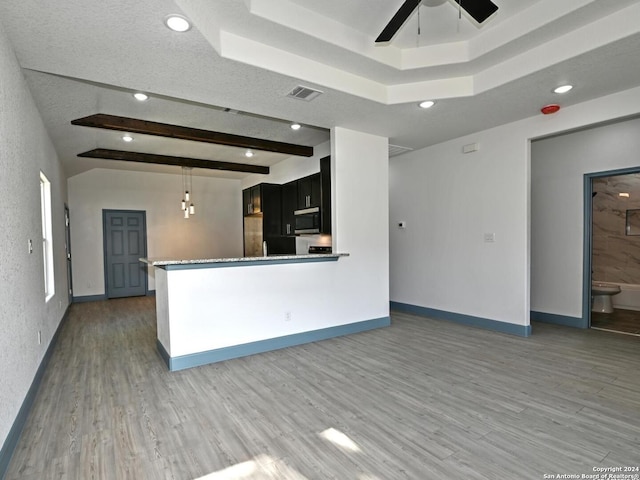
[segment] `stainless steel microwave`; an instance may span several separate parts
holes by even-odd
[[[312,234],[320,232],[320,210],[318,206],[310,208],[294,211],[295,225],[294,234]]]

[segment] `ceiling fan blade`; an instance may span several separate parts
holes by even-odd
[[[476,22],[481,23],[483,22],[499,9],[491,0],[455,0]]]
[[[375,41],[377,43],[389,42],[406,21],[420,4],[422,0],[406,0],[400,8],[389,22]]]

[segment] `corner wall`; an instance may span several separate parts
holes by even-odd
[[[390,170],[391,299],[396,302],[457,314],[528,326],[528,157],[526,137],[494,129],[392,158]],[[462,153],[463,145],[477,142],[480,150],[467,154]],[[485,242],[484,234],[495,234],[495,242]],[[406,229],[397,228],[400,221],[406,221]]]
[[[187,220],[183,218],[180,208],[180,201],[182,197],[182,180],[180,175],[101,169],[95,169],[73,177],[68,180],[72,240],[71,238],[74,297],[105,295],[104,275],[102,209],[146,210],[147,232],[147,256],[154,258],[204,258],[241,257],[243,250],[242,219],[242,196],[239,180],[193,176],[193,191],[196,214]],[[150,268],[148,287],[151,291],[155,289],[155,279]]]
[[[539,115],[392,158],[390,162],[390,231],[391,301],[518,325],[529,325],[530,310],[578,316],[581,310],[582,266],[582,173],[566,171],[571,178],[571,186],[554,201],[546,197],[539,210],[550,212],[561,208],[562,226],[538,217],[530,224],[531,207],[530,188],[537,189],[538,175],[531,181],[530,140],[638,114],[640,110],[640,87],[562,109],[558,114],[550,116]],[[479,151],[463,155],[462,146],[478,142]],[[558,191],[566,187],[566,182],[549,178],[549,184]],[[496,233],[495,243],[484,243],[484,233]],[[556,254],[543,247],[552,239],[557,244]],[[401,231],[396,225],[401,220],[407,221],[407,228]],[[530,257],[530,242],[534,244]]]
[[[532,311],[541,312],[575,318],[582,318],[582,300],[584,217],[584,174],[601,172],[636,166],[640,166],[640,118],[611,124],[532,142],[531,150],[532,180]]]
[[[17,440],[9,435],[49,345],[68,307],[65,240],[64,202],[66,198],[66,184],[63,171],[38,111],[24,80],[20,66],[0,23],[0,222],[0,306],[0,382],[0,477],[3,472],[11,444]],[[55,294],[46,304],[44,291],[40,194],[40,170],[46,175],[51,184]],[[28,239],[33,241],[33,253],[28,254]],[[38,344],[38,330],[42,335],[42,343]]]

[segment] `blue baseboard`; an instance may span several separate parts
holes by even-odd
[[[11,458],[16,448],[21,435],[32,407],[46,369],[51,357],[61,329],[68,317],[69,308],[68,306],[40,364],[16,418],[0,451],[0,480],[5,477]]]
[[[530,311],[530,319],[536,321],[553,324],[572,327],[577,328],[588,328],[588,323],[583,318],[566,316],[542,312]]]
[[[106,294],[101,294],[101,295],[75,296],[72,297],[72,302],[75,303],[82,303],[98,301],[107,300],[107,298]]]
[[[97,295],[80,296],[76,297],[76,296],[72,297],[72,303],[82,303],[98,301],[108,300],[107,294],[101,294]],[[153,290],[147,290],[145,294],[147,296],[155,296],[157,291]]]
[[[390,308],[394,310],[437,319],[447,320],[466,325],[524,337],[531,336],[531,325],[520,325],[488,319],[445,311],[403,303],[391,301]]]
[[[390,316],[380,318],[305,332],[228,347],[176,357],[171,357],[162,344],[158,340],[157,347],[159,352],[170,371],[176,371],[255,354],[327,339],[383,327],[390,326]]]

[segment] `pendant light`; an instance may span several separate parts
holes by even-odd
[[[192,196],[193,192],[192,185],[192,167],[182,167],[183,198],[181,202],[181,209],[183,210],[185,219],[188,219],[190,216],[195,214],[195,206],[193,202]]]

